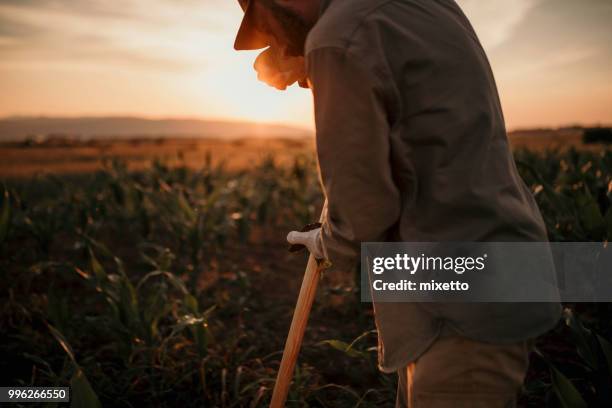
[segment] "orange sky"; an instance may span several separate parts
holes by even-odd
[[[239,119],[285,123],[312,128],[311,93],[295,87],[281,93],[257,81],[251,67],[256,53],[234,52],[231,45],[242,13],[236,1],[216,0],[0,0],[0,115],[119,115],[170,116]],[[499,86],[508,127],[556,126],[578,123],[592,124],[612,122],[612,0],[458,0],[476,29],[489,55]]]

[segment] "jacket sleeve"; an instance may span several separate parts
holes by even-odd
[[[400,214],[400,193],[392,178],[390,158],[390,129],[384,103],[385,99],[377,76],[363,68],[361,62],[341,48],[326,47],[309,51],[307,58],[307,68],[314,98],[317,153],[321,179],[327,202],[327,214],[324,218],[321,236],[321,243],[326,259],[332,263],[333,269],[352,270],[359,260],[360,242],[385,241],[387,231],[398,221]]]

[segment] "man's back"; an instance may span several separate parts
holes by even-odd
[[[546,231],[533,197],[518,175],[508,144],[503,117],[494,79],[487,58],[471,26],[453,0],[323,0],[322,14],[306,41],[306,62],[314,94],[318,153],[322,179],[330,206],[328,219],[323,228],[322,241],[332,262],[349,268],[359,251],[359,241],[547,241]],[[415,358],[445,328],[449,327],[467,336],[482,340],[516,341],[536,336],[555,324],[559,316],[559,305],[500,304],[430,305],[385,303],[375,305],[377,325],[384,348],[380,360],[383,369],[390,371]]]
[[[543,241],[547,239],[543,222],[531,194],[518,176],[508,145],[503,117],[494,79],[486,56],[471,26],[455,2],[451,0],[334,0],[310,34],[307,43],[307,53],[322,47],[338,47],[353,55],[365,69],[378,76],[390,124],[391,161],[394,180],[402,193],[402,208],[401,223],[393,233],[396,240],[531,241]]]

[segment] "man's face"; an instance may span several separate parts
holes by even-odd
[[[281,5],[275,0],[255,0],[253,5],[256,9],[257,28],[268,36],[272,44],[271,45],[280,49],[282,54],[289,56],[302,56],[304,53],[304,47],[307,35],[312,27],[297,11],[286,5]]]

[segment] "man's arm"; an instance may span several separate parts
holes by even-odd
[[[328,205],[328,214],[323,223],[321,241],[325,257],[331,261],[335,269],[352,269],[359,260],[360,242],[385,240],[387,231],[399,220],[401,205],[399,191],[392,178],[390,159],[390,131],[382,87],[378,77],[363,68],[362,62],[340,48],[326,47],[313,50],[307,55],[307,68],[314,97],[317,149],[321,178]]]

